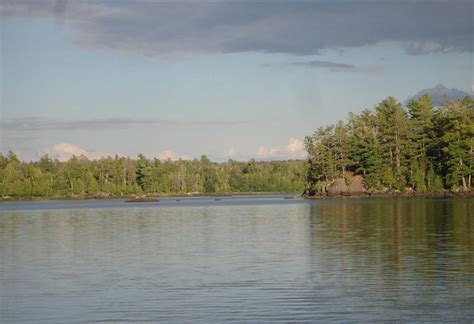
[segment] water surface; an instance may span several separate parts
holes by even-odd
[[[329,320],[342,321],[406,320],[415,321],[474,321],[474,203],[471,199],[377,199],[308,201],[280,196],[263,197],[181,198],[162,199],[157,203],[125,203],[121,200],[20,202],[0,204],[0,317],[2,322],[89,322],[112,321],[192,322],[321,321]]]

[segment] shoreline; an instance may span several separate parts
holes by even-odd
[[[461,191],[457,192],[446,190],[448,191],[432,192],[408,192],[404,193],[400,192],[370,193],[340,194],[335,194],[331,195],[327,194],[319,194],[311,196],[303,195],[304,199],[337,199],[344,198],[355,199],[378,198],[457,198],[469,198],[474,197],[474,190],[466,191]]]
[[[294,197],[300,197],[304,199],[313,200],[340,199],[356,199],[379,198],[470,198],[474,197],[474,190],[469,191],[463,191],[455,192],[451,191],[431,192],[415,192],[403,193],[399,192],[379,193],[357,193],[352,194],[348,193],[328,195],[330,194],[319,194],[311,196],[299,193],[277,192],[246,192],[224,193],[205,193],[179,194],[158,194],[136,195],[110,196],[101,195],[93,196],[77,196],[73,197],[69,196],[43,197],[0,197],[0,203],[5,202],[49,201],[65,201],[110,200],[126,200],[133,201],[135,198],[137,201],[150,199],[171,198],[187,198],[210,197],[257,196],[280,195],[286,195]]]
[[[182,193],[157,194],[135,195],[127,195],[115,196],[111,195],[83,196],[65,196],[43,197],[0,197],[0,203],[5,202],[16,202],[39,201],[69,200],[74,201],[99,200],[118,200],[149,199],[172,198],[181,198],[214,197],[250,196],[280,195],[289,195],[302,197],[301,193],[275,192],[236,192],[234,193],[194,193],[190,194]]]

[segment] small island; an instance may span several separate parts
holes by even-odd
[[[155,197],[143,195],[139,195],[141,196],[135,196],[125,200],[125,202],[130,203],[146,203],[155,202],[159,202],[159,199]]]
[[[359,114],[350,114],[347,122],[339,121],[337,124],[318,128],[312,135],[306,137],[305,142],[308,154],[307,185],[305,193],[308,197],[345,196],[446,196],[456,195],[472,196],[472,175],[474,167],[474,100],[469,97],[454,101],[446,97],[443,106],[433,107],[432,96],[424,95],[418,98],[410,100],[405,107],[393,97],[389,97],[378,104],[372,109],[365,109]]]

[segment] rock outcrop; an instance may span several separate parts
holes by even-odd
[[[330,184],[326,186],[326,192],[328,196],[352,196],[363,195],[367,194],[367,188],[366,190],[363,177],[359,175],[351,176],[345,178],[338,178]]]

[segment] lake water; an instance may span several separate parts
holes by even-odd
[[[366,321],[393,320],[407,321],[474,321],[474,199],[353,199],[317,200],[286,199],[282,196],[244,197],[163,199],[156,203],[125,203],[119,200],[0,203],[0,322],[98,322],[102,321],[163,322],[228,322]]]

